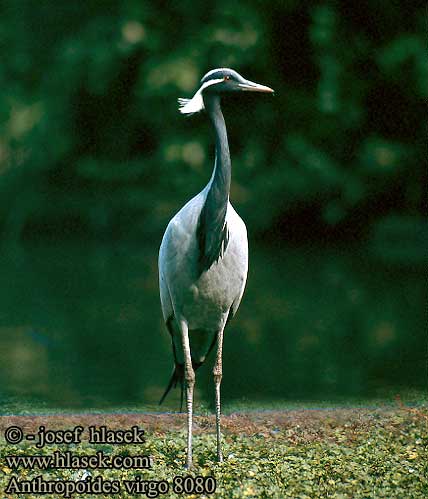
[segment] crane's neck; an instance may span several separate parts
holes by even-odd
[[[212,96],[204,99],[206,109],[214,130],[215,138],[215,162],[209,188],[208,197],[215,196],[216,203],[216,207],[225,209],[229,198],[231,178],[231,162],[226,127],[225,122],[220,105],[220,98],[217,96]]]
[[[204,205],[199,218],[197,234],[200,252],[199,263],[199,272],[206,270],[223,255],[228,243],[228,230],[226,226],[226,217],[231,181],[231,163],[225,122],[221,109],[219,96],[211,95],[204,98],[205,108],[212,124],[215,136],[215,161],[213,173],[207,187],[208,189]]]

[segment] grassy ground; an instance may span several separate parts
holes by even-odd
[[[428,498],[428,409],[426,405],[411,408],[398,403],[394,406],[370,408],[301,409],[239,412],[223,416],[223,448],[226,462],[219,464],[215,462],[214,416],[203,415],[195,417],[194,459],[195,467],[189,474],[215,477],[218,490],[210,497],[221,498],[345,498]],[[46,480],[90,481],[101,475],[104,480],[117,480],[121,488],[120,493],[100,495],[96,497],[130,497],[124,490],[123,482],[139,476],[144,480],[167,480],[171,489],[162,497],[182,497],[186,495],[172,492],[174,476],[184,476],[188,474],[183,468],[185,457],[185,416],[180,414],[107,413],[103,414],[81,414],[1,416],[0,421],[1,440],[0,445],[0,497],[42,497],[31,494],[10,494],[3,492],[13,476],[21,480],[31,480],[40,474]],[[81,455],[89,455],[101,450],[107,455],[150,455],[153,459],[153,467],[147,470],[106,469],[82,470],[60,469],[41,470],[11,469],[4,458],[8,455],[51,455],[55,450],[66,451]],[[69,429],[77,425],[85,427],[81,444],[46,445],[43,449],[36,448],[34,441],[12,445],[5,442],[5,429],[12,425],[20,426],[25,434],[37,432],[41,424],[50,430]],[[130,445],[94,444],[86,442],[87,428],[91,425],[105,425],[111,429],[130,429],[134,424],[146,430],[146,443]],[[75,494],[74,497],[95,497],[94,494]],[[208,497],[208,494],[194,494],[186,497]],[[44,497],[62,497],[58,493]],[[142,493],[134,497],[147,497]]]

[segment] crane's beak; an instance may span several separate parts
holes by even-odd
[[[274,93],[274,91],[272,88],[247,80],[246,79],[245,83],[239,83],[238,86],[241,90],[246,91],[258,92],[269,93]]]

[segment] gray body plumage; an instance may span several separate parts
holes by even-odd
[[[202,364],[218,331],[225,326],[227,319],[235,314],[241,300],[245,287],[248,265],[248,250],[247,233],[245,225],[230,203],[227,204],[226,223],[229,234],[228,243],[223,255],[206,270],[200,274],[198,264],[199,252],[197,232],[198,222],[210,187],[211,181],[204,190],[188,202],[170,221],[165,232],[159,252],[159,266],[160,292],[163,315],[165,322],[178,316],[185,318],[188,325],[192,360],[195,365]],[[185,364],[178,328],[173,328],[172,335],[177,364]]]

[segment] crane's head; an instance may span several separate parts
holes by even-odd
[[[191,99],[178,99],[180,106],[179,111],[184,114],[191,114],[204,110],[204,104],[203,95],[221,95],[227,93],[245,91],[271,93],[275,93],[272,89],[266,86],[255,83],[244,78],[234,70],[227,68],[222,68],[209,71],[201,80],[201,86]]]

